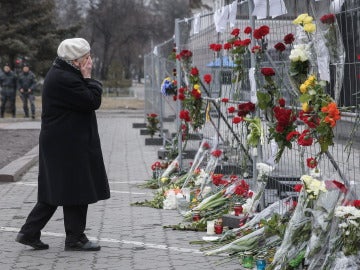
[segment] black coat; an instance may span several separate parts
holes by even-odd
[[[42,119],[39,143],[39,165],[38,188],[38,200],[53,205],[75,205],[95,203],[99,200],[109,199],[110,195],[109,185],[104,165],[95,112],[100,106],[101,102],[102,87],[101,83],[93,79],[84,79],[79,71],[60,59],[56,59],[53,65],[47,74],[44,83],[42,98]]]

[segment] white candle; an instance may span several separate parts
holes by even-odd
[[[207,233],[208,235],[212,235],[215,234],[214,226],[214,222],[216,221],[207,221]]]

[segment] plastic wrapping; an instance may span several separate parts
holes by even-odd
[[[343,43],[338,24],[337,23],[336,18],[333,14],[329,14],[333,20],[328,21],[324,20],[322,26],[322,32],[329,55],[330,63],[334,68],[334,78],[335,78],[333,86],[333,90],[335,102],[338,103],[343,82],[344,76],[345,51]]]

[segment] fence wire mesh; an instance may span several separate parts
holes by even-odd
[[[321,177],[328,180],[337,179],[349,182],[355,187],[360,183],[357,177],[360,173],[359,144],[359,132],[360,37],[360,7],[357,0],[332,1],[326,0],[316,2],[285,0],[286,15],[258,20],[251,16],[252,1],[238,1],[236,23],[231,27],[227,24],[223,31],[217,33],[214,20],[214,13],[202,14],[198,20],[194,18],[175,21],[175,38],[155,47],[153,52],[145,56],[145,113],[154,112],[161,115],[162,122],[170,132],[176,133],[179,129],[178,115],[180,110],[179,101],[175,102],[172,98],[161,95],[160,90],[164,78],[173,75],[173,69],[177,71],[178,86],[182,85],[184,73],[173,58],[169,58],[175,46],[177,53],[185,49],[192,51],[192,66],[198,67],[200,75],[211,74],[214,82],[202,93],[208,118],[202,129],[193,131],[222,149],[224,153],[215,171],[226,175],[235,174],[249,178],[256,175],[256,162],[264,162],[274,167],[268,178],[264,201],[265,206],[285,196],[291,196],[293,184],[299,180],[301,175],[309,173],[305,165],[307,158],[314,156],[320,151],[316,146],[299,148],[295,143],[291,149],[285,150],[279,162],[274,162],[275,143],[267,140],[268,134],[264,134],[261,145],[255,152],[247,143],[248,130],[245,123],[233,124],[233,116],[229,114],[229,108],[238,104],[256,100],[248,74],[254,66],[254,56],[249,52],[242,63],[246,73],[241,83],[235,83],[234,63],[225,50],[216,53],[208,48],[212,43],[223,44],[231,37],[231,32],[235,27],[243,31],[248,25],[254,29],[264,25],[269,26],[270,32],[267,38],[267,51],[260,67],[271,67],[276,70],[276,81],[284,98],[293,107],[301,107],[298,98],[294,95],[289,78],[289,61],[290,47],[280,54],[274,49],[274,45],[290,33],[297,34],[297,28],[292,22],[299,14],[308,13],[316,20],[316,26],[320,28],[319,17],[330,12],[335,13],[338,24],[345,55],[344,62],[329,63],[330,80],[327,90],[336,101],[339,107],[349,107],[348,111],[344,112],[334,131],[335,145],[330,147],[327,155],[323,155],[318,166]],[[195,151],[199,148],[199,141],[189,141],[186,147]],[[268,129],[264,114],[258,113],[262,120],[263,131]],[[221,98],[227,98],[232,102],[222,103]],[[337,75],[340,69],[340,85]],[[164,122],[168,118],[172,119],[170,123]],[[180,139],[179,148],[183,147]],[[242,32],[243,38],[248,37]],[[253,39],[251,45],[255,45]],[[300,130],[304,128],[300,125]]]

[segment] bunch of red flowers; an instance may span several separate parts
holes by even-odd
[[[320,20],[322,23],[327,24],[331,24],[335,22],[336,18],[334,14],[330,13],[331,14],[326,14],[321,17]]]
[[[238,116],[243,117],[244,117],[251,112],[254,112],[255,110],[255,104],[251,102],[246,102],[248,103],[243,103],[238,105]]]

